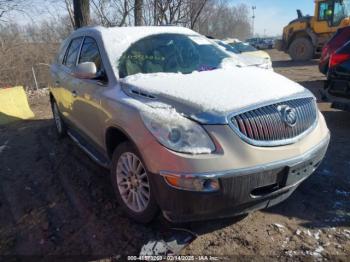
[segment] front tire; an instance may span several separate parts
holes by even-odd
[[[314,48],[312,42],[307,38],[296,38],[291,44],[289,48],[289,53],[293,61],[307,61],[312,59],[314,55]]]
[[[117,200],[119,204],[128,216],[137,222],[142,223],[148,223],[152,221],[158,212],[158,207],[155,200],[149,174],[141,159],[142,159],[132,143],[128,142],[124,142],[118,146],[114,152],[112,161],[111,176],[113,185]]]

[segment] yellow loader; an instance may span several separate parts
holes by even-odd
[[[315,0],[315,9],[314,16],[304,16],[300,10],[297,10],[298,18],[290,22],[283,30],[283,36],[282,40],[276,40],[276,48],[289,54],[293,61],[305,61],[319,57],[325,44],[339,28],[342,28],[350,25],[350,0]]]

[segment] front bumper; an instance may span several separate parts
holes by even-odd
[[[155,195],[158,203],[163,212],[164,216],[171,221],[176,222],[180,222],[210,219],[228,217],[247,213],[252,211],[269,207],[279,203],[289,197],[300,184],[313,173],[320,163],[324,156],[328,147],[330,135],[326,135],[328,136],[317,146],[311,150],[295,158],[271,163],[250,168],[239,169],[216,173],[191,174],[203,177],[218,178],[220,183],[220,191],[211,193],[193,192],[185,191],[173,188],[167,184],[162,176],[158,175],[154,175],[153,183],[155,183]]]

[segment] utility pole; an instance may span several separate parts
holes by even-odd
[[[252,6],[252,14],[253,12],[252,19],[252,34],[254,38],[255,31],[254,33],[255,19],[255,14],[256,6]]]

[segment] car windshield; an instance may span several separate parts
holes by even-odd
[[[224,48],[226,49],[224,50],[237,54],[241,53],[238,49],[233,46],[232,46],[221,41],[216,41],[217,44]]]
[[[122,56],[119,61],[119,74],[120,78],[139,73],[143,74],[164,72],[167,73],[175,73],[179,72],[184,74],[188,74],[197,71],[206,71],[220,68],[225,59],[232,59],[229,54],[223,51],[217,46],[202,36],[194,35],[168,34],[159,34],[144,38],[131,45],[127,51]]]
[[[243,52],[252,52],[257,51],[257,49],[247,43],[239,42],[235,42],[237,43],[232,43],[229,45],[233,47],[237,50],[242,53]]]
[[[350,0],[343,0],[342,4],[344,12],[344,17],[349,17],[350,15]]]
[[[339,1],[335,2],[334,7],[333,24],[335,25],[339,25],[344,18],[350,16],[350,1],[348,0],[341,0],[343,1]]]

